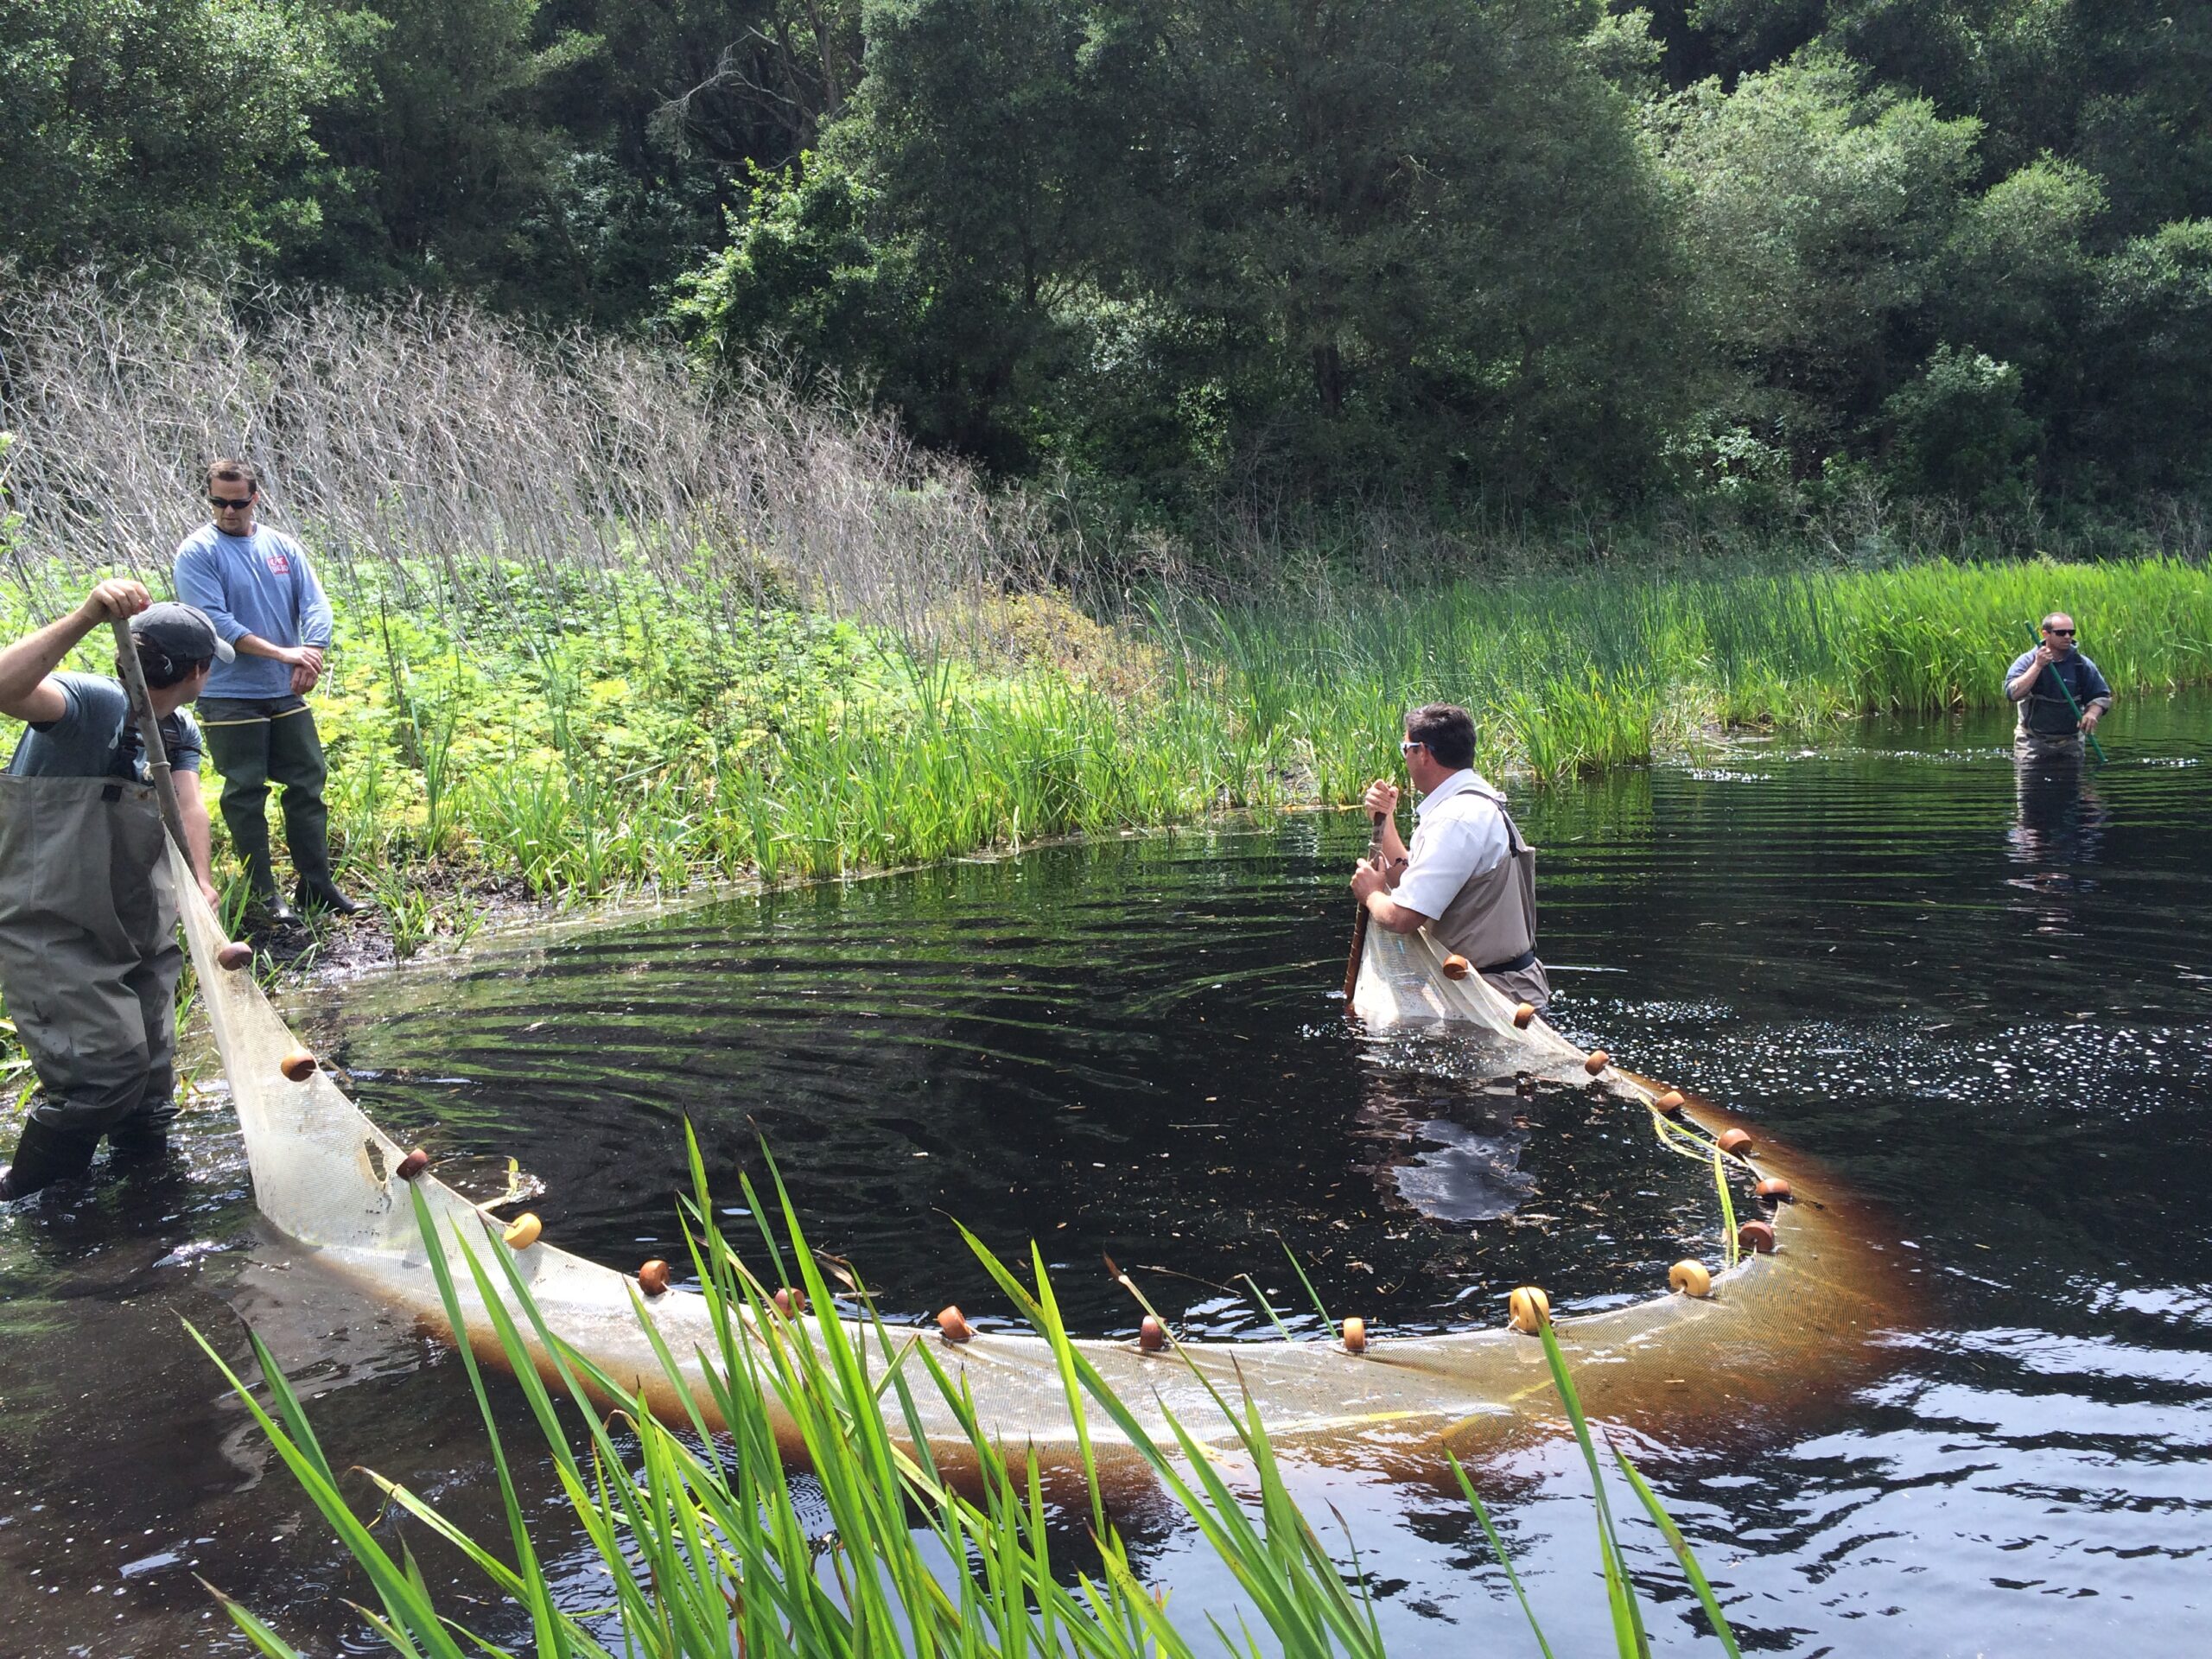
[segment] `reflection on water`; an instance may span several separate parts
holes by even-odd
[[[1729,1101],[1887,1202],[1933,1290],[1935,1321],[1887,1380],[1810,1429],[1732,1419],[1725,1378],[1686,1380],[1682,1421],[1642,1451],[1751,1639],[1770,1650],[2015,1654],[2081,1648],[2126,1621],[2132,1651],[2192,1650],[2212,1577],[2212,1240],[2202,1223],[2212,982],[2201,826],[2211,805],[2201,700],[2126,709],[2109,766],[2017,767],[1998,721],[1870,728],[1818,751],[1769,744],[1700,769],[1637,772],[1526,798],[1563,1022],[1633,1066]],[[657,918],[348,991],[327,1032],[373,1113],[451,1158],[514,1153],[546,1188],[534,1205],[560,1242],[620,1265],[668,1249],[683,1118],[695,1122],[728,1201],[766,1135],[819,1241],[854,1257],[900,1313],[985,1300],[946,1217],[1003,1247],[1042,1239],[1077,1320],[1097,1332],[1128,1329],[1135,1313],[1096,1264],[1109,1250],[1197,1334],[1260,1338],[1270,1330],[1239,1275],[1250,1273],[1281,1310],[1304,1305],[1282,1248],[1295,1249],[1329,1306],[1398,1330],[1495,1322],[1503,1289],[1532,1278],[1581,1307],[1646,1293],[1675,1255],[1713,1243],[1703,1178],[1584,1090],[1520,1090],[1497,1058],[1433,1037],[1357,1033],[1331,1001],[1347,923],[1341,875],[1364,833],[1349,817],[1065,849]],[[236,1361],[249,1317],[310,1391],[333,1461],[372,1463],[497,1528],[461,1379],[416,1333],[320,1284],[254,1224],[236,1138],[217,1109],[196,1115],[181,1173],[2,1217],[0,1569],[15,1597],[0,1652],[234,1653],[187,1569],[278,1611],[310,1646],[373,1646],[331,1599],[363,1593],[178,1330],[188,1317]],[[1356,1467],[1301,1472],[1305,1496],[1338,1505],[1383,1589],[1379,1613],[1401,1652],[1527,1638],[1459,1503]],[[1560,1647],[1597,1651],[1607,1642],[1574,1459],[1554,1446],[1484,1471]],[[1143,1553],[1192,1621],[1235,1600],[1185,1534],[1151,1526]],[[1655,1595],[1680,1584],[1647,1535],[1635,1561]],[[1686,1649],[1694,1629],[1679,1599],[1658,1610],[1660,1644]],[[463,1575],[416,1535],[434,1580]]]
[[[2017,857],[2028,874],[2014,879],[2013,885],[2044,893],[2092,892],[2096,885],[2091,868],[2101,861],[2105,829],[2111,816],[2095,781],[2098,768],[2078,752],[2072,753],[2015,753],[2017,825],[2010,839]]]

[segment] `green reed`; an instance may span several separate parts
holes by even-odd
[[[722,1428],[714,1433],[695,1403],[683,1421],[660,1421],[646,1408],[643,1380],[606,1374],[548,1326],[509,1252],[484,1236],[441,1236],[418,1195],[416,1211],[448,1321],[464,1330],[460,1274],[467,1274],[530,1416],[530,1458],[547,1466],[566,1503],[558,1512],[525,1500],[493,1384],[466,1341],[457,1350],[477,1402],[506,1524],[498,1541],[474,1538],[421,1493],[363,1470],[382,1515],[361,1518],[279,1365],[255,1337],[257,1387],[238,1376],[194,1331],[294,1479],[365,1574],[377,1602],[362,1617],[394,1652],[445,1658],[501,1650],[442,1612],[404,1537],[409,1523],[451,1547],[530,1629],[540,1656],[942,1655],[1183,1656],[1215,1643],[1169,1613],[1166,1589],[1146,1582],[1110,1515],[1096,1438],[1109,1424],[1237,1585],[1247,1607],[1236,1635],[1208,1620],[1224,1650],[1254,1650],[1253,1622],[1287,1656],[1383,1654],[1368,1580],[1348,1539],[1349,1564],[1301,1513],[1253,1402],[1213,1395],[1222,1420],[1204,1432],[1163,1412],[1162,1436],[1113,1392],[1070,1338],[1039,1251],[1026,1281],[970,1236],[979,1260],[1054,1354],[1077,1433],[1075,1526],[1055,1522],[1039,1463],[1002,1443],[932,1337],[885,1324],[861,1290],[829,1282],[779,1180],[772,1210],[745,1183],[761,1250],[750,1264],[720,1231],[695,1140],[685,1239],[715,1339],[694,1357]],[[1541,1339],[1567,1420],[1587,1459],[1618,1652],[1625,1659],[1650,1650],[1592,1439],[1554,1335]],[[1730,1656],[1737,1647],[1708,1583],[1655,1493],[1616,1449],[1613,1458],[1674,1552]],[[794,1507],[784,1452],[795,1440],[829,1522],[810,1532]],[[1532,1625],[1536,1617],[1472,1481],[1452,1465]],[[222,1603],[257,1651],[288,1658],[297,1651],[245,1606]],[[604,1586],[580,1610],[573,1565],[580,1532]],[[844,1319],[779,1311],[772,1287],[786,1281]],[[685,1401],[696,1400],[681,1360],[654,1338],[663,1378]],[[957,1432],[935,1440],[923,1427],[922,1399],[949,1408]],[[555,1383],[540,1377],[532,1350],[550,1355]],[[548,1561],[559,1561],[566,1593],[556,1594]]]
[[[1476,582],[1410,594],[1363,594],[1356,606],[1275,599],[1237,607],[1178,612],[1175,623],[1197,656],[1223,666],[1223,698],[1230,708],[1264,711],[1268,726],[1325,740],[1313,757],[1325,799],[1348,799],[1361,777],[1394,771],[1395,715],[1419,700],[1460,702],[1477,714],[1483,764],[1552,777],[1637,761],[1739,725],[1802,727],[1847,715],[1993,707],[2002,700],[2002,671],[2018,653],[2022,622],[2066,608],[2082,624],[2082,643],[2122,693],[2212,680],[2212,574],[2201,566],[2155,559],[2094,565],[1929,563],[1885,570],[1661,576],[1618,571]]]

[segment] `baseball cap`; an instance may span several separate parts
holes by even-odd
[[[219,637],[211,620],[199,608],[176,601],[156,602],[130,620],[133,637],[151,644],[174,661],[190,662],[213,658],[228,664],[235,659],[234,647]]]

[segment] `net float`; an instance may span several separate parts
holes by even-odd
[[[804,1291],[784,1286],[774,1292],[770,1300],[779,1313],[786,1319],[794,1318],[806,1311],[807,1302]]]
[[[233,941],[225,943],[216,951],[216,959],[219,966],[228,971],[236,971],[244,969],[251,963],[253,953],[252,947],[246,943]]]
[[[1456,981],[1465,980],[1471,971],[1471,964],[1464,956],[1454,953],[1445,957],[1440,965],[1441,970],[1447,978]]]
[[[1535,1334],[1550,1323],[1550,1307],[1547,1294],[1541,1288],[1530,1285],[1515,1288],[1509,1299],[1509,1321],[1512,1328],[1528,1334]]]
[[[1585,1071],[1593,1077],[1600,1074],[1610,1063],[1610,1056],[1605,1050],[1599,1049],[1591,1052],[1583,1062]]]
[[[1776,1234],[1771,1225],[1764,1221],[1755,1220],[1745,1223],[1738,1229],[1737,1239],[1739,1248],[1747,1252],[1770,1253],[1776,1249]]]
[[[1662,1114],[1671,1117],[1681,1115],[1686,1105],[1685,1098],[1680,1090],[1668,1090],[1658,1096],[1654,1103],[1655,1109]]]
[[[1518,1029],[1525,1030],[1535,1021],[1537,1011],[1532,1004],[1523,1001],[1516,1006],[1512,1017],[1514,1026]]]
[[[528,1249],[538,1240],[543,1230],[542,1221],[533,1212],[524,1212],[507,1226],[502,1234],[503,1243],[518,1251]]]
[[[399,1179],[411,1183],[429,1167],[430,1160],[428,1153],[418,1147],[408,1153],[396,1166],[395,1173]]]
[[[937,1314],[937,1322],[944,1340],[956,1343],[967,1342],[976,1334],[957,1305],[949,1305]]]
[[[1141,1322],[1138,1343],[1140,1350],[1146,1352],[1158,1352],[1166,1348],[1167,1342],[1166,1333],[1160,1321],[1154,1316],[1146,1315]]]
[[[1711,1294],[1711,1274],[1702,1262],[1693,1259],[1686,1259],[1675,1263],[1668,1274],[1670,1291],[1701,1299]]]
[[[1771,1204],[1794,1202],[1794,1192],[1789,1181],[1779,1177],[1763,1179],[1758,1184],[1755,1190],[1758,1198]]]
[[[1755,1143],[1749,1133],[1740,1128],[1729,1128],[1719,1136],[1716,1143],[1722,1152],[1739,1157],[1748,1157]]]
[[[1342,1320],[1340,1330],[1342,1343],[1346,1351],[1355,1354],[1363,1353],[1367,1347],[1367,1332],[1363,1319],[1357,1316]]]
[[[316,1072],[318,1064],[315,1055],[303,1049],[296,1049],[285,1055],[279,1063],[279,1070],[288,1080],[296,1083],[304,1082]]]
[[[645,1294],[657,1297],[665,1293],[670,1287],[670,1266],[664,1260],[652,1259],[642,1264],[637,1274],[639,1284]]]

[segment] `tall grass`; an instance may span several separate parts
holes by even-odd
[[[1372,776],[1395,772],[1398,719],[1414,700],[1459,700],[1476,712],[1483,766],[1558,778],[1719,740],[1733,726],[1812,728],[1854,713],[1992,707],[2029,620],[2063,603],[2083,621],[2085,643],[2123,694],[2212,679],[2212,574],[2199,567],[2148,561],[2101,566],[1928,566],[1888,572],[1669,582],[1566,577],[1386,598],[1357,612],[1307,605],[1154,613],[1071,663],[1047,654],[1005,662],[924,654],[861,629],[764,616],[736,683],[728,679],[729,646],[670,621],[645,656],[607,632],[575,634],[548,650],[583,660],[568,717],[547,720],[543,698],[484,707],[494,684],[530,686],[532,674],[485,667],[475,691],[456,682],[437,695],[477,699],[448,836],[433,833],[428,796],[410,813],[385,810],[397,755],[369,767],[358,793],[338,769],[348,842],[391,851],[461,849],[547,893],[743,872],[778,880],[925,861],[987,845],[1185,820],[1216,810],[1349,802]]]
[[[1171,1659],[1216,1645],[1246,1651],[1260,1632],[1287,1656],[1380,1656],[1384,1650],[1370,1586],[1350,1540],[1332,1548],[1294,1503],[1276,1451],[1250,1402],[1215,1395],[1221,1423],[1147,1428],[1071,1343],[1039,1254],[1027,1283],[970,1237],[970,1245],[1056,1354],[1069,1405],[1107,1419],[1239,1587],[1246,1607],[1236,1634],[1171,1617],[1166,1588],[1146,1583],[1111,1517],[1107,1474],[1090,1438],[1079,1442],[1073,1494],[1048,1505],[1046,1471],[992,1433],[987,1410],[939,1357],[937,1342],[875,1318],[862,1291],[842,1298],[856,1324],[778,1311],[771,1283],[793,1267],[813,1309],[839,1307],[785,1195],[773,1212],[747,1187],[770,1278],[750,1268],[718,1230],[695,1143],[685,1237],[716,1339],[698,1358],[725,1433],[652,1415],[641,1379],[620,1380],[593,1366],[545,1324],[508,1251],[486,1236],[441,1237],[418,1197],[416,1207],[449,1321],[464,1328],[457,1274],[472,1282],[531,1415],[533,1456],[547,1459],[567,1504],[558,1522],[524,1500],[490,1382],[467,1344],[460,1344],[506,1517],[503,1539],[473,1538],[420,1493],[367,1472],[384,1510],[448,1544],[486,1579],[543,1656],[1083,1655]],[[442,1614],[409,1548],[356,1515],[296,1394],[257,1338],[257,1391],[200,1338],[289,1471],[365,1573],[378,1601],[363,1617],[395,1652],[451,1657],[499,1649]],[[1595,1446],[1555,1338],[1541,1336],[1565,1413],[1587,1459],[1619,1654],[1649,1650]],[[1615,1452],[1619,1468],[1675,1552],[1728,1654],[1738,1649],[1710,1586],[1649,1485]],[[810,1531],[793,1503],[777,1415],[790,1422],[829,1522]],[[259,1652],[288,1659],[296,1651],[250,1609],[224,1603]],[[1465,1470],[1452,1467],[1526,1610],[1529,1601]],[[547,1539],[548,1529],[587,1539],[597,1582],[576,1587],[570,1538]],[[919,1401],[947,1406],[959,1430],[946,1441],[925,1431]],[[533,1344],[552,1356],[560,1386],[548,1388],[531,1363]],[[660,1349],[664,1380],[691,1398],[676,1355]],[[1068,1548],[1088,1522],[1087,1565]],[[556,1593],[547,1561],[560,1560],[565,1591]]]
[[[385,895],[402,951],[473,928],[480,912],[451,894],[450,872],[516,879],[540,897],[588,896],[744,874],[775,881],[923,862],[984,847],[1189,820],[1220,810],[1346,803],[1374,776],[1396,773],[1398,719],[1415,701],[1456,700],[1475,711],[1483,768],[1554,779],[1713,744],[1740,726],[1808,730],[1859,713],[1993,707],[2031,619],[2063,607],[2123,699],[2107,736],[2124,743],[2131,695],[2212,679],[2212,571],[2149,559],[2101,565],[1925,565],[1892,570],[1706,576],[1556,575],[1346,601],[1327,592],[1233,607],[1165,601],[1105,626],[1047,594],[990,602],[1006,626],[932,639],[696,585],[687,605],[670,606],[657,575],[633,567],[600,573],[592,585],[425,609],[370,572],[340,598],[340,643],[317,707],[332,760],[331,803],[352,879]],[[18,591],[0,630],[20,631],[34,614]]]
[[[109,568],[164,571],[179,537],[199,521],[201,467],[218,454],[242,457],[263,470],[268,517],[304,536],[332,570],[400,582],[410,604],[432,606],[454,587],[509,596],[574,588],[579,577],[642,565],[660,578],[663,598],[790,594],[919,633],[951,601],[989,586],[1032,586],[1052,576],[1053,549],[1028,498],[987,490],[963,466],[916,451],[893,422],[819,387],[804,397],[766,365],[709,387],[674,350],[578,334],[547,337],[453,298],[372,302],[302,290],[160,279],[0,272],[0,423],[20,441],[5,464],[31,558],[17,573],[54,601],[48,577]]]
[[[2002,702],[2002,671],[2028,643],[2025,626],[2055,608],[2072,611],[2082,626],[2082,644],[2122,693],[2212,681],[2212,571],[2200,564],[2145,559],[2100,564],[1932,563],[1881,570],[1662,575],[1624,571],[1459,584],[1408,593],[1340,594],[1166,613],[1178,646],[1196,661],[1220,664],[1219,700],[1269,731],[1294,731],[1304,737],[1322,798],[1349,800],[1364,778],[1394,767],[1395,715],[1415,700],[1458,701],[1476,712],[1484,764],[1552,778],[1636,760],[1744,725],[1807,728],[1847,715],[1990,708]]]

